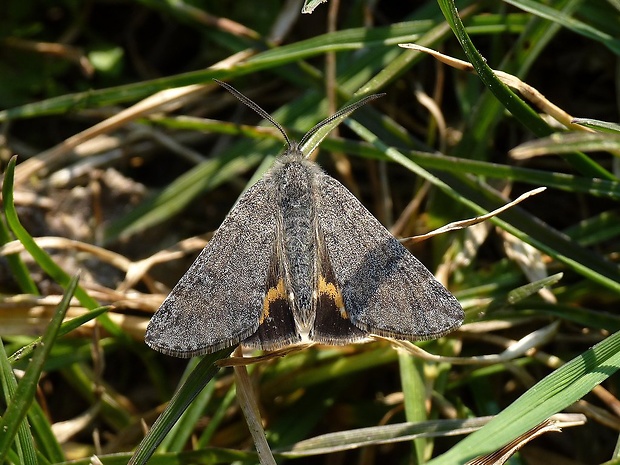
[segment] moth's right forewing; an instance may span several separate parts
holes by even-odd
[[[275,238],[275,222],[273,214],[272,190],[269,181],[263,178],[248,190],[239,200],[208,244],[162,304],[149,323],[145,340],[150,347],[161,352],[178,357],[190,357],[213,352],[237,344],[257,330],[261,315],[271,252]]]
[[[323,172],[317,175],[322,213],[319,217],[319,226],[325,237],[325,246],[334,271],[334,280],[341,293],[347,316],[353,324],[363,331],[379,335],[409,340],[417,340],[437,338],[457,328],[463,321],[463,311],[457,299],[435,279],[433,275],[381,225],[379,221],[340,183]]]

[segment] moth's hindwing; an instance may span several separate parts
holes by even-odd
[[[242,342],[244,346],[266,350],[273,350],[298,343],[301,338],[297,329],[289,297],[289,288],[285,274],[284,259],[282,255],[282,242],[276,231],[276,239],[273,244],[269,268],[265,285],[265,290],[261,315],[258,330]]]
[[[316,236],[317,240],[317,264],[318,274],[315,285],[314,309],[315,315],[313,328],[309,336],[312,341],[333,345],[342,345],[366,339],[366,333],[352,324],[345,305],[340,285],[336,278],[329,255],[326,248],[325,239],[321,230],[317,226]]]
[[[318,216],[319,228],[323,232],[327,254],[330,259],[335,281],[339,287],[348,317],[357,328],[367,332],[400,339],[415,340],[437,338],[459,327],[464,319],[463,311],[457,299],[406,249],[380,223],[343,185],[321,171],[317,176],[319,196]]]
[[[190,357],[213,352],[239,343],[257,330],[263,310],[265,290],[276,231],[269,183],[262,179],[250,188],[239,200],[208,244],[162,304],[149,323],[145,340],[150,347],[161,352],[178,357]]]

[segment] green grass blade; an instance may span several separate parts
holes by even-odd
[[[6,110],[0,111],[0,121],[12,119],[28,118],[108,105],[137,100],[165,89],[209,82],[214,78],[225,80],[233,76],[241,76],[295,62],[331,51],[357,50],[369,47],[380,47],[418,40],[419,36],[433,26],[432,21],[411,21],[391,25],[386,27],[368,28],[362,27],[329,33],[262,52],[235,66],[232,70],[224,69],[207,69],[180,74],[170,77],[161,78],[108,88],[64,95]]]
[[[148,461],[148,465],[186,465],[203,464],[207,465],[216,464],[230,464],[237,463],[258,464],[258,457],[255,451],[242,451],[211,447],[192,451],[164,453],[155,455]],[[97,456],[103,465],[127,465],[131,455],[127,453],[117,453]],[[58,465],[93,465],[92,457],[83,459],[55,464]]]
[[[432,420],[413,423],[409,422],[359,428],[340,432],[329,433],[303,440],[289,446],[275,450],[276,456],[291,457],[309,456],[343,451],[366,446],[398,442],[421,438],[431,438],[444,435],[459,434],[466,434],[479,429],[490,421],[492,417],[479,417],[475,418],[446,420]]]
[[[149,432],[140,443],[128,465],[142,465],[147,463],[160,443],[176,422],[194,399],[212,379],[219,370],[215,362],[229,355],[233,349],[229,348],[203,357],[199,363],[173,397],[163,413],[159,416]]]
[[[107,306],[103,306],[65,322],[61,326],[59,330],[58,337],[60,337],[70,332],[91,320],[108,311],[111,308]],[[8,359],[12,365],[21,359],[28,357],[31,352],[41,343],[42,337],[39,337],[18,351],[11,355]]]
[[[13,156],[10,160],[5,173],[4,182],[2,190],[4,203],[5,216],[9,226],[17,238],[24,246],[37,262],[55,281],[64,286],[68,286],[71,279],[36,243],[21,224],[14,206],[13,195],[14,174],[17,156]],[[89,296],[85,291],[78,287],[76,290],[76,296],[85,307],[92,309],[98,307],[96,301]]]
[[[552,136],[526,142],[512,149],[510,152],[512,156],[518,159],[522,159],[534,156],[553,154],[561,154],[570,153],[574,151],[607,151],[618,156],[618,152],[620,149],[620,134],[600,133],[572,132],[553,134]]]
[[[32,279],[28,270],[18,254],[11,254],[6,257],[9,267],[22,292],[27,294],[38,295],[39,291],[36,285]],[[3,245],[11,241],[10,234],[3,218],[0,218],[0,244]]]
[[[505,0],[506,2],[515,6],[523,10],[553,22],[556,22],[580,35],[602,43],[617,55],[620,55],[620,41],[612,36],[570,16],[566,15],[562,12],[546,5],[541,2],[537,2],[530,0]]]
[[[620,125],[610,122],[587,118],[575,118],[571,121],[575,124],[577,124],[604,132],[612,134],[620,134]]]
[[[417,151],[401,151],[411,161],[425,169],[460,174],[467,173],[488,178],[517,181],[537,186],[544,186],[559,189],[570,192],[586,193],[591,195],[608,197],[620,201],[620,182],[582,177],[558,172],[553,172],[521,167],[461,158]],[[347,140],[326,139],[321,146],[326,149],[351,153],[364,157],[379,160],[391,160],[381,149],[364,144]]]
[[[536,293],[542,289],[554,285],[562,279],[562,273],[558,273],[527,284],[514,289],[507,294],[507,303],[514,304]]]
[[[236,399],[236,387],[232,382],[225,395],[220,401],[214,413],[211,415],[209,423],[205,427],[196,444],[197,449],[207,447],[218,428],[226,416],[227,411]]]
[[[525,432],[534,427],[552,415],[566,408],[580,399],[620,368],[620,332],[617,332],[556,370],[535,385],[481,429],[469,436],[445,453],[429,462],[429,465],[461,464],[477,456],[495,451]]]
[[[23,378],[19,383],[14,396],[8,405],[5,413],[0,422],[0,464],[6,457],[19,427],[27,412],[34,398],[38,381],[46,359],[58,334],[59,329],[74,293],[77,288],[78,278],[77,275],[69,282],[63,297],[52,318],[39,346],[36,350]]]
[[[423,362],[403,352],[399,352],[398,355],[400,375],[404,398],[405,416],[407,421],[412,423],[423,422],[428,419],[426,413],[426,388],[422,374],[423,366]],[[418,438],[413,441],[415,458],[414,463],[421,464],[425,462],[424,457],[427,439],[423,438]]]
[[[25,419],[19,423],[16,441],[16,452],[19,457],[19,464],[29,465],[37,464],[37,458],[34,441],[29,428],[28,422]],[[17,381],[12,370],[12,368],[8,361],[7,355],[2,340],[0,340],[0,370],[1,386],[5,401],[7,405],[15,398],[15,394],[17,387]]]
[[[475,47],[461,21],[453,0],[439,0],[439,4],[452,29],[481,80],[503,106],[526,127],[540,137],[552,134],[551,128],[539,117],[537,113],[499,79]],[[566,160],[582,173],[588,176],[611,180],[617,179],[613,175],[582,153],[577,152],[566,155]]]
[[[204,389],[199,393],[188,408],[183,413],[168,434],[162,441],[160,445],[161,450],[165,452],[179,452],[184,450],[191,435],[194,434],[197,422],[202,415],[206,407],[211,400],[215,390],[215,383],[208,383]],[[201,359],[192,359],[188,364],[186,372],[190,374],[196,367]]]
[[[65,460],[64,452],[52,430],[49,420],[47,416],[41,407],[37,402],[33,402],[28,412],[28,418],[31,428],[32,433],[36,441],[37,447],[39,454],[39,462],[41,462],[43,457],[53,463],[60,462]]]

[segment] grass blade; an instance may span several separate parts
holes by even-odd
[[[530,107],[498,78],[474,45],[464,27],[453,1],[449,0],[440,0],[439,4],[445,16],[466,54],[481,80],[503,106],[523,124],[540,137],[550,135],[553,131]],[[615,180],[614,176],[582,153],[575,152],[565,156],[566,160],[585,175],[604,179]]]
[[[228,356],[234,348],[229,348],[218,352],[205,356],[188,377],[186,381],[175,394],[168,405],[165,410],[158,418],[147,435],[140,443],[128,465],[142,465],[147,463],[160,443],[193,400],[211,380],[220,369],[215,363],[218,360]]]
[[[26,465],[37,464],[35,445],[29,427],[27,420],[20,421],[17,433],[16,446],[16,452],[19,457],[19,463]],[[15,392],[17,388],[17,381],[10,365],[8,361],[4,345],[0,339],[0,370],[1,386],[5,401],[7,405],[15,398]]]
[[[72,278],[54,315],[27,369],[24,376],[18,385],[14,396],[0,422],[0,464],[5,460],[18,429],[28,410],[34,398],[38,381],[46,359],[58,334],[59,329],[74,293],[77,288],[78,276]]]
[[[564,409],[580,399],[614,373],[620,368],[620,332],[617,332],[556,370],[535,385],[481,429],[466,438],[447,452],[429,462],[430,465],[462,464],[477,456],[495,451],[556,413]]]
[[[59,330],[58,337],[60,337],[70,332],[91,320],[108,311],[111,307],[106,306],[100,307],[82,315],[76,317],[62,324]],[[42,337],[39,337],[18,351],[11,355],[8,359],[11,364],[15,363],[20,360],[28,356],[42,341]]]

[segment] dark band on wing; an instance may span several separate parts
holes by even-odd
[[[263,305],[258,330],[242,342],[244,346],[265,350],[274,350],[289,345],[298,343],[301,339],[298,333],[290,301],[288,297],[282,258],[278,252],[278,247],[274,246],[267,277],[265,293],[263,299]]]
[[[325,244],[322,233],[318,230],[317,234],[318,248],[318,257],[317,255],[319,274],[317,281],[315,295],[315,315],[314,326],[310,333],[310,339],[316,342],[334,345],[343,345],[366,338],[366,333],[353,325],[350,320],[340,288],[337,282]]]

